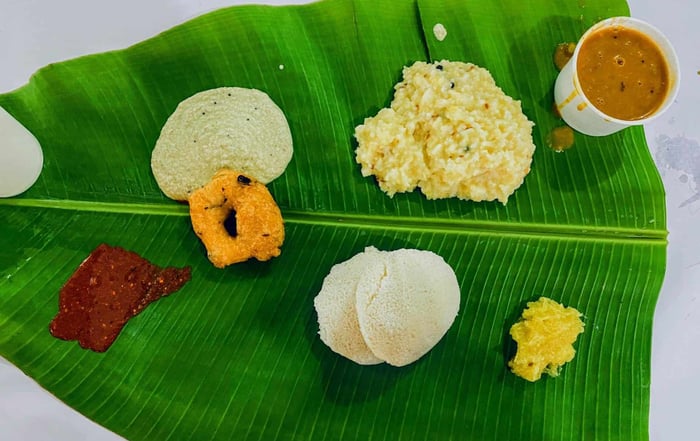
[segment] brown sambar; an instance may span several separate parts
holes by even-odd
[[[602,112],[611,117],[622,120],[638,120],[649,116],[661,107],[670,88],[668,64],[657,44],[640,31],[617,25],[605,27],[594,32],[583,41],[579,50],[576,69],[579,81],[584,94],[593,105]]]

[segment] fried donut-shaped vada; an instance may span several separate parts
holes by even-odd
[[[189,197],[190,215],[194,231],[204,244],[207,250],[209,260],[217,267],[222,268],[229,265],[245,261],[253,257],[260,261],[266,261],[281,254],[280,247],[284,240],[284,228],[282,216],[279,208],[265,185],[236,171],[223,169],[216,173],[209,183],[193,192]]]

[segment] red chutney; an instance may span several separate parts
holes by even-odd
[[[111,346],[128,320],[142,311],[151,303],[180,289],[191,277],[191,268],[158,267],[135,253],[120,248],[103,244],[98,246],[78,268],[62,288],[59,295],[59,311],[50,324],[49,328],[52,335],[62,340],[77,340],[81,347],[98,352],[104,352]]]

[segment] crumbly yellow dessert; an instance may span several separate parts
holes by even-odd
[[[395,94],[390,107],[380,110],[376,116],[368,118],[354,130],[357,141],[356,160],[362,167],[363,176],[375,176],[380,188],[390,196],[400,192],[410,192],[418,186],[428,199],[455,197],[477,201],[498,200],[505,204],[508,198],[522,183],[528,173],[535,148],[532,138],[532,123],[523,113],[519,102],[506,95],[496,84],[488,70],[469,63],[453,62],[444,60],[430,64],[421,61],[403,69],[403,80],[395,86]]]
[[[537,381],[544,372],[553,377],[559,376],[560,367],[574,358],[576,352],[573,345],[578,335],[584,331],[584,325],[580,318],[582,313],[571,307],[566,307],[544,296],[534,302],[529,302],[522,315],[522,319],[511,327],[510,334],[517,344],[517,352],[515,356],[508,364],[513,373],[529,381]]]

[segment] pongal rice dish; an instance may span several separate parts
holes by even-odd
[[[418,62],[403,69],[403,80],[397,84],[391,105],[366,120],[354,130],[357,141],[356,160],[361,166],[362,175],[375,177],[381,189],[390,196],[419,188],[428,199],[457,198],[476,201],[497,200],[505,204],[510,196],[522,183],[529,172],[535,146],[532,140],[532,123],[523,113],[519,102],[508,96],[497,86],[489,71],[473,64],[443,60],[433,63]]]

